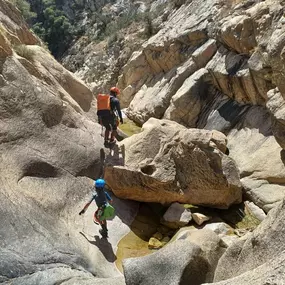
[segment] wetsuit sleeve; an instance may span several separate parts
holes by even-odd
[[[120,106],[120,103],[118,99],[116,99],[115,102],[115,107],[119,116],[119,117],[122,121],[122,114]]]
[[[109,194],[105,191],[105,194],[108,201],[111,201],[112,200]]]
[[[85,213],[85,211],[86,211],[93,200],[94,198],[93,194],[92,197],[85,205],[83,209],[79,214],[80,215]]]

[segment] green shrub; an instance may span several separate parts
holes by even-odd
[[[27,22],[29,22],[38,15],[35,14],[37,13],[32,12],[31,9],[30,5],[27,1],[23,0],[11,0],[11,1],[21,12],[24,18]]]
[[[14,51],[20,56],[30,61],[33,61],[35,53],[32,49],[30,49],[27,45],[21,44],[22,45],[17,45],[13,47]]]
[[[63,4],[59,1],[51,0],[44,0],[40,9],[39,10],[36,22],[32,27],[33,31],[45,42],[47,43],[50,50],[54,56],[58,58],[67,50],[70,45],[71,41],[75,38],[75,29],[71,24],[69,20],[59,8],[57,5]]]
[[[149,38],[154,34],[154,30],[153,23],[152,14],[148,12],[144,14],[145,29],[145,33],[147,37],[148,38]]]

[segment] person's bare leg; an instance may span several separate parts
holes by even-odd
[[[98,212],[96,211],[94,214],[94,215],[93,219],[94,223],[99,224],[97,225],[101,224],[100,221],[97,216]]]

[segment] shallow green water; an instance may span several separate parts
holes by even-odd
[[[126,118],[124,120],[124,124],[120,124],[119,126],[120,130],[129,136],[131,136],[140,132],[141,131],[141,127],[137,126],[134,122]]]

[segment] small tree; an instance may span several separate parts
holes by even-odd
[[[55,0],[43,0],[43,9],[40,15],[38,15],[38,21],[34,26],[33,24],[33,29],[38,36],[45,42],[47,43],[50,50],[55,57],[60,57],[64,53],[75,36],[75,32],[73,27],[67,18],[62,11],[57,8]],[[62,3],[58,0],[58,4]]]
[[[153,21],[152,16],[150,12],[146,12],[148,13],[145,13],[144,17],[145,27],[145,33],[148,38],[152,36],[154,34]]]
[[[12,0],[12,2],[21,12],[24,18],[27,22],[31,22],[31,20],[37,16],[37,14],[31,11],[31,9],[30,5],[27,1],[23,0]]]

